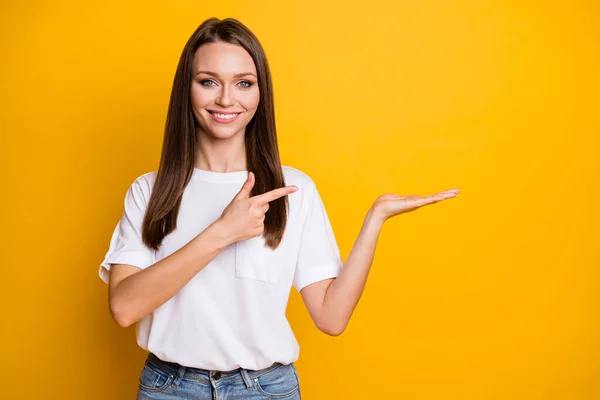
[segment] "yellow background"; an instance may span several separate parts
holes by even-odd
[[[313,326],[297,292],[292,291],[288,315],[301,346],[298,367],[303,399],[600,399],[599,250],[599,135],[600,6],[595,1],[446,1],[293,2],[252,0],[223,2],[171,1],[119,2],[3,1],[1,8],[1,109],[3,257],[2,302],[2,399],[133,399],[145,354],[136,344],[134,328],[121,329],[109,318],[106,286],[96,274],[122,209],[125,192],[135,177],[157,168],[167,106],[176,65],[185,41],[206,17],[236,17],[254,31],[265,47],[273,73],[279,140],[284,164],[303,170],[316,181],[329,213],[344,260],[349,253],[368,207],[380,193],[427,194],[454,187],[461,189],[460,196],[389,220],[384,226],[366,290],[344,335],[329,338]]]

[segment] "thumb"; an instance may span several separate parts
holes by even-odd
[[[236,196],[235,199],[242,199],[249,198],[253,187],[255,182],[255,177],[253,173],[249,171],[247,180],[246,180],[241,189]]]

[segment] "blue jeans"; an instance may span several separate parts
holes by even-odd
[[[274,399],[301,400],[298,374],[293,363],[287,364],[275,363],[269,367],[259,370],[251,370],[240,368],[229,371],[213,371],[183,366],[179,364],[160,360],[157,356],[150,352],[146,360],[140,376],[137,400],[177,400],[181,399],[192,400],[259,400]]]

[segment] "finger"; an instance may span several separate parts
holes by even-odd
[[[458,192],[450,191],[445,191],[439,193],[433,194],[426,196],[423,197],[426,198],[432,198],[432,197],[445,199],[448,198],[456,197],[457,193]]]
[[[254,196],[253,199],[255,199],[258,204],[264,204],[277,199],[294,192],[298,189],[297,186],[291,185],[269,191],[260,195]]]
[[[235,199],[242,199],[249,198],[253,187],[255,182],[255,177],[253,173],[249,171],[247,179],[238,193],[234,198]]]
[[[261,206],[261,210],[263,214],[267,214],[265,213],[269,210],[270,206],[268,202],[266,203],[265,204]]]
[[[459,189],[449,189],[435,194],[435,195],[450,194],[456,195],[457,194],[460,192]]]
[[[447,196],[433,195],[432,196],[428,196],[424,198],[419,201],[420,206],[431,204],[444,200],[450,197]]]
[[[449,192],[451,193],[446,193],[431,195],[434,197],[440,197],[445,199],[448,198],[456,197],[457,194],[455,193]]]

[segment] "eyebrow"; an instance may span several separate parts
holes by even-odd
[[[256,77],[255,74],[254,74],[250,72],[246,72],[242,73],[239,73],[234,75],[234,78],[237,78],[250,75]],[[209,71],[199,71],[195,74],[197,75],[201,73],[202,73],[216,77],[220,76],[217,73]]]

